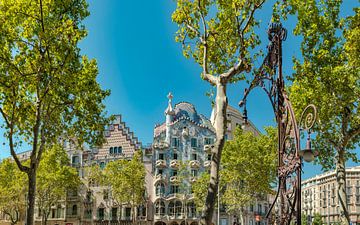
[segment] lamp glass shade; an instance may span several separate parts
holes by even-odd
[[[313,151],[309,149],[306,149],[301,151],[302,155],[301,153],[303,159],[305,159],[303,160],[307,162],[311,162],[313,161],[315,157]]]

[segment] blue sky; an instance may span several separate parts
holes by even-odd
[[[90,16],[84,21],[89,32],[87,38],[80,43],[82,53],[97,59],[100,73],[98,79],[103,89],[111,89],[111,96],[106,99],[107,110],[109,114],[121,114],[123,119],[135,134],[144,144],[151,143],[154,125],[164,121],[164,113],[167,103],[166,94],[170,91],[174,94],[174,102],[187,101],[194,104],[198,112],[210,117],[211,107],[209,98],[204,95],[210,89],[210,85],[199,77],[200,67],[191,60],[185,59],[182,54],[181,46],[174,41],[174,37],[177,27],[171,20],[171,14],[175,7],[175,2],[170,0],[135,1],[115,0],[89,0]],[[249,119],[262,131],[264,126],[274,125],[274,118],[270,104],[262,91],[258,89],[249,96],[247,105]],[[288,39],[283,43],[284,73],[288,75],[292,73],[292,56],[299,56],[299,44],[301,39],[290,34],[294,26],[294,20],[290,19],[283,24],[288,30]],[[265,50],[267,43],[266,29],[271,17],[271,11],[272,1],[265,4],[263,8],[256,16],[262,20],[262,25],[258,31],[263,41],[260,47]],[[228,86],[228,93],[229,103],[236,108],[247,84],[241,82]],[[319,166],[305,165],[303,178],[306,178],[320,172]],[[356,4],[356,0],[345,0],[346,4],[344,8],[346,14],[351,13],[352,3]],[[7,151],[0,151],[0,158],[7,156]],[[261,64],[260,58],[257,67]]]

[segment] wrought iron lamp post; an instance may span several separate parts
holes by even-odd
[[[286,41],[287,31],[280,23],[271,23],[267,31],[270,42],[267,48],[268,52],[262,65],[256,73],[253,80],[250,84],[249,88],[245,90],[243,99],[238,105],[243,108],[243,112],[245,123],[247,120],[246,99],[251,90],[257,87],[261,87],[266,93],[271,103],[276,118],[278,129],[278,168],[277,172],[278,178],[278,187],[277,194],[266,216],[267,218],[277,201],[280,203],[278,212],[279,214],[277,224],[284,225],[289,225],[291,221],[295,216],[297,225],[301,225],[301,170],[302,158],[306,161],[312,161],[316,153],[311,148],[310,133],[316,119],[316,109],[314,105],[307,106],[301,116],[299,124],[297,123],[293,109],[285,90],[284,80],[282,72],[282,41]],[[307,142],[306,149],[301,150],[300,145],[301,140],[300,135],[300,131],[307,131]]]

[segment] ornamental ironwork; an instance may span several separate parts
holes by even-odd
[[[243,116],[246,123],[247,117],[246,100],[249,93],[256,87],[261,87],[267,95],[271,103],[277,123],[278,129],[278,165],[277,169],[278,183],[277,193],[273,202],[266,216],[267,218],[277,203],[278,208],[275,219],[277,224],[285,225],[290,223],[294,218],[298,224],[301,224],[301,175],[302,157],[305,151],[312,154],[310,138],[311,129],[316,121],[316,107],[312,105],[307,106],[301,115],[299,124],[297,123],[291,103],[286,93],[282,71],[282,42],[286,40],[287,34],[287,30],[282,27],[281,23],[271,23],[268,29],[268,38],[270,42],[267,47],[268,52],[260,68],[256,71],[253,79],[250,84],[249,88],[245,89],[243,98],[238,105],[243,108]],[[301,138],[299,133],[306,130],[308,137],[307,150],[301,151],[300,144]]]

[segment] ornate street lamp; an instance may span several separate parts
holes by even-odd
[[[316,107],[312,104],[306,107],[304,111],[301,115],[299,126],[296,120],[294,111],[285,90],[284,79],[282,73],[282,42],[287,38],[287,30],[282,27],[281,23],[271,23],[267,31],[270,42],[267,47],[268,53],[265,58],[263,64],[255,74],[253,80],[250,84],[249,88],[245,90],[243,98],[238,105],[243,108],[243,118],[246,123],[247,121],[246,99],[251,90],[257,87],[261,87],[266,93],[271,103],[276,118],[278,129],[278,165],[277,169],[278,181],[278,187],[276,196],[266,216],[267,218],[275,205],[279,200],[279,207],[277,219],[277,224],[284,225],[289,225],[293,218],[296,217],[296,224],[301,225],[301,172],[302,158],[307,162],[313,161],[318,152],[311,150],[311,142],[310,138],[311,130],[316,120]],[[300,145],[301,140],[300,131],[307,131],[307,142],[305,150],[301,150]]]

